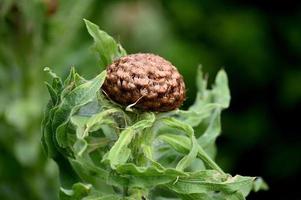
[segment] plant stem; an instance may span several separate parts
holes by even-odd
[[[198,155],[196,156],[203,160],[205,164],[209,166],[211,168],[215,170],[216,170],[222,174],[225,174],[225,172],[212,160],[210,156],[208,156],[208,155],[201,146],[199,146]]]

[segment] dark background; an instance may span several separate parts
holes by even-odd
[[[198,64],[202,64],[205,72],[209,74],[210,83],[220,68],[224,68],[228,74],[232,100],[230,107],[222,116],[223,132],[217,142],[218,146],[217,162],[229,173],[263,177],[269,185],[270,190],[266,192],[252,193],[247,199],[299,199],[300,192],[298,181],[301,171],[301,133],[300,129],[301,83],[301,3],[297,1],[257,1],[219,0],[187,1],[178,0],[136,1],[98,1],[94,0],[72,1],[38,0],[34,1],[16,0],[0,0],[0,199],[55,199],[57,184],[57,171],[53,162],[46,159],[40,147],[40,123],[44,106],[48,98],[43,82],[48,79],[42,70],[46,66],[50,67],[60,75],[66,75],[71,65],[75,65],[78,70],[88,78],[100,72],[96,57],[90,49],[92,41],[85,29],[82,17],[91,20],[120,41],[129,53],[142,52],[152,52],[160,55],[171,61],[181,72],[184,76],[188,90],[188,98],[183,107],[190,106],[195,96],[195,74]]]

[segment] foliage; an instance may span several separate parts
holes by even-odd
[[[1,36],[0,49],[0,150],[0,199],[12,200],[35,199],[51,200],[57,198],[58,176],[56,167],[54,162],[47,159],[41,147],[40,134],[40,125],[43,114],[43,108],[46,101],[46,93],[43,82],[45,78],[43,71],[44,66],[54,65],[56,70],[61,74],[69,70],[61,66],[71,65],[73,61],[74,57],[80,57],[80,63],[96,63],[88,57],[90,51],[83,51],[79,48],[74,48],[79,44],[82,46],[89,46],[81,38],[79,34],[80,27],[83,27],[81,19],[92,5],[92,0],[73,2],[75,1],[60,1],[59,10],[53,15],[46,14],[47,8],[46,1],[38,0],[2,0],[0,3],[0,32]]]
[[[125,108],[109,100],[100,90],[106,75],[106,70],[90,80],[86,80],[73,69],[64,82],[48,68],[44,68],[53,78],[52,84],[46,84],[51,98],[46,109],[42,126],[42,140],[44,148],[48,155],[56,161],[59,167],[61,184],[60,199],[133,199],[217,199],[224,200],[245,199],[251,190],[266,189],[266,185],[260,178],[226,174],[214,161],[215,149],[215,141],[221,131],[220,115],[222,110],[229,106],[230,98],[227,75],[222,69],[217,75],[212,89],[207,89],[207,79],[203,78],[201,67],[199,67],[197,79],[198,92],[195,102],[188,110],[177,110],[165,113],[147,112],[136,110],[129,111]],[[95,48],[102,64],[109,64],[115,59],[126,54],[120,45],[94,24],[85,20],[87,28],[95,42]]]

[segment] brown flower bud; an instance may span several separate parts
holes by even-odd
[[[159,56],[152,54],[137,53],[137,54],[127,55],[115,61],[107,68],[107,76],[102,88],[111,99],[123,105],[127,105],[134,104],[134,107],[144,109],[142,110],[157,111],[169,111],[180,107],[185,98],[185,85],[182,77],[177,70],[171,63]]]

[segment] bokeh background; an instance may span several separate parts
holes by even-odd
[[[301,8],[300,1],[264,1],[212,0],[194,1],[172,0],[117,1],[85,0],[0,0],[0,200],[55,200],[58,186],[56,165],[51,161],[46,159],[40,144],[40,123],[48,96],[43,82],[49,79],[42,70],[47,65],[60,75],[64,76],[73,64],[87,79],[102,71],[97,65],[96,56],[90,48],[92,41],[84,27],[83,18],[87,18],[115,37],[127,49],[128,53],[143,52],[153,52],[166,58],[179,68],[185,78],[188,91],[188,97],[184,107],[191,104],[195,96],[195,73],[198,65],[202,63],[204,71],[210,75],[211,83],[218,69],[224,68],[229,76],[232,99],[230,108],[222,114],[223,132],[218,141],[218,152],[217,161],[228,173],[256,176],[262,176],[269,184],[270,190],[266,192],[252,193],[248,200],[275,199],[300,199],[301,147],[300,112],[301,102]]]

